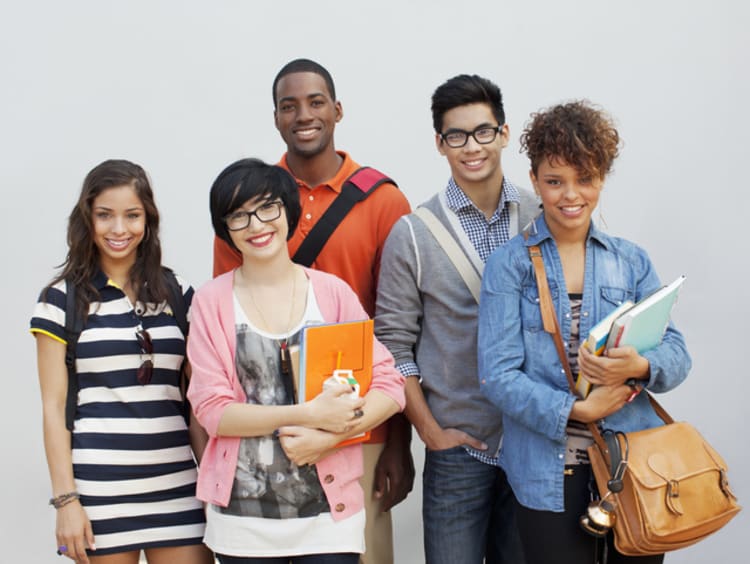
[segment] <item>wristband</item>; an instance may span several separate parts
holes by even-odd
[[[49,499],[49,505],[52,505],[55,509],[59,509],[64,506],[73,501],[80,498],[80,494],[76,491],[71,492],[67,493]]]

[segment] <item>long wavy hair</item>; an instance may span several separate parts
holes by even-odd
[[[91,303],[101,299],[93,281],[100,268],[100,252],[94,241],[92,211],[93,203],[96,197],[107,189],[123,186],[132,186],[144,207],[146,219],[145,236],[137,248],[136,260],[129,273],[129,283],[136,293],[138,300],[144,303],[159,303],[168,298],[168,291],[162,272],[159,233],[159,214],[148,177],[141,166],[126,160],[106,160],[92,169],[85,178],[79,198],[69,217],[67,233],[68,252],[65,261],[60,265],[61,271],[51,282],[51,286],[63,280],[76,285],[76,298],[78,310],[85,319]]]

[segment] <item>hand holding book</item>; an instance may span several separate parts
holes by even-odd
[[[576,388],[583,399],[589,394],[592,384],[619,384],[630,378],[641,378],[648,375],[648,361],[640,354],[659,345],[666,330],[672,309],[676,302],[679,291],[686,277],[681,275],[674,282],[657,290],[634,305],[630,302],[625,302],[592,328],[587,339],[579,349],[579,364],[580,372],[576,382]],[[607,358],[596,358],[605,353]]]
[[[352,397],[352,388],[350,384],[337,383],[326,388],[314,398],[302,405],[309,411],[310,420],[316,428],[335,433],[345,433],[349,431],[365,401],[362,397]]]

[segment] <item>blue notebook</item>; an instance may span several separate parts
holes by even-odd
[[[685,276],[680,276],[672,283],[663,287],[644,298],[620,316],[613,322],[607,343],[607,348],[627,346],[633,346],[640,354],[659,345],[667,328],[673,307],[676,302],[680,288],[685,280]]]

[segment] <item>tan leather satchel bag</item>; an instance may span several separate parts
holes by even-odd
[[[692,545],[720,529],[742,510],[729,486],[725,461],[688,422],[675,422],[650,393],[651,405],[665,424],[659,427],[615,436],[620,452],[613,457],[597,425],[588,424],[594,438],[594,444],[587,449],[599,492],[602,498],[608,494],[614,499],[615,513],[614,532],[616,549],[626,556],[640,556],[658,554]],[[531,246],[529,252],[535,271],[544,329],[552,335],[572,393],[577,396],[575,385],[563,344],[545,273],[541,250],[536,246]],[[622,490],[618,493],[611,492],[608,484],[615,475],[610,461],[627,459],[622,478]]]
[[[705,440],[695,428],[686,422],[673,422],[668,415],[663,426],[627,434],[629,454],[621,492],[613,494],[616,506],[615,535],[615,546],[620,553],[631,556],[658,554],[692,545],[720,529],[741,510],[736,498],[729,486],[726,462]],[[588,450],[592,468],[600,495],[606,496],[611,475],[607,445],[598,439]],[[657,412],[660,416],[667,413],[659,406]]]

